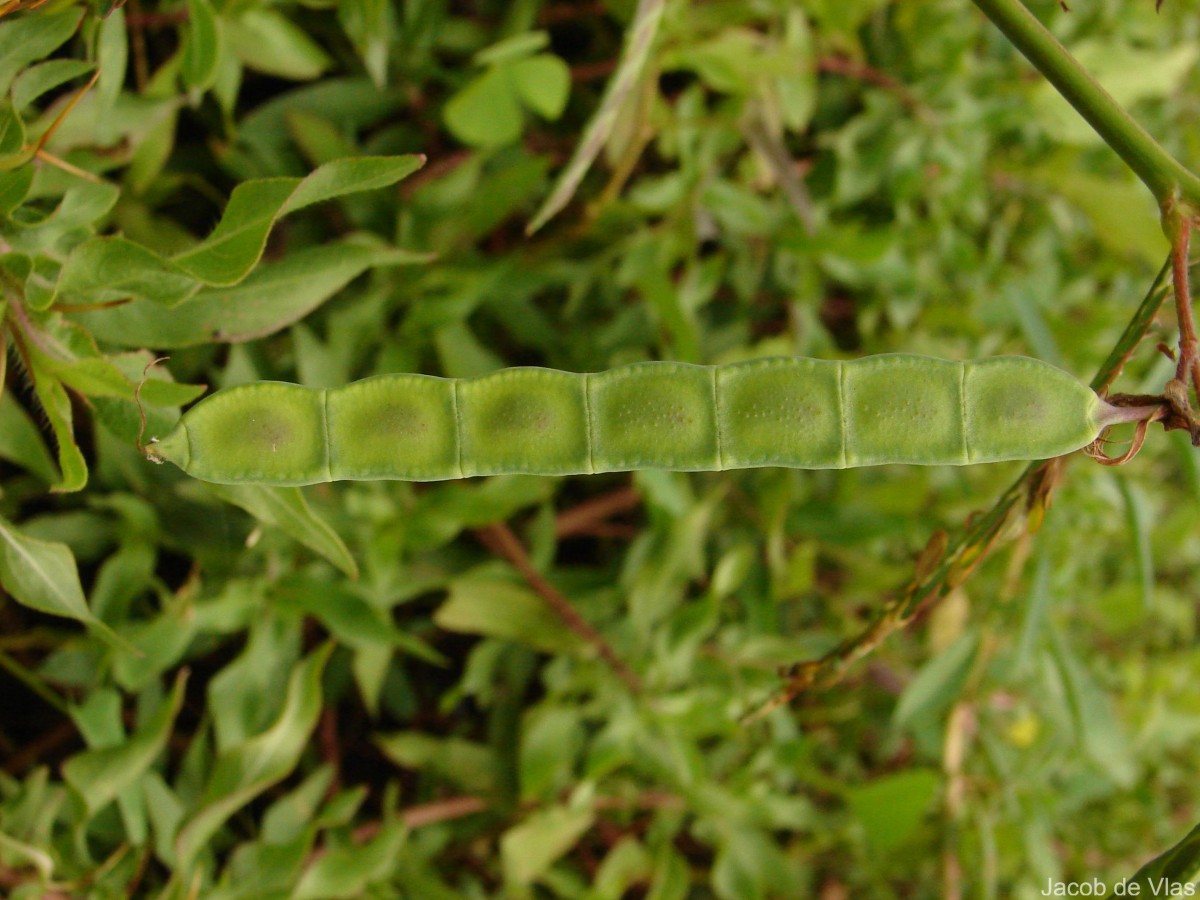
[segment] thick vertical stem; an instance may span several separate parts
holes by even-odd
[[[1189,217],[1180,214],[1173,207],[1163,214],[1168,224],[1172,246],[1171,262],[1178,323],[1180,334],[1179,346],[1180,354],[1177,367],[1176,378],[1186,386],[1189,381],[1200,392],[1200,341],[1197,336],[1189,283],[1189,260],[1190,242],[1193,223]]]

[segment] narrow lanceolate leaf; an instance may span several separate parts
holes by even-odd
[[[435,623],[445,630],[514,640],[548,652],[566,653],[578,650],[582,645],[580,638],[566,627],[563,623],[536,594],[516,583],[496,577],[467,575],[452,582],[448,598],[433,615]]]
[[[356,564],[348,548],[334,530],[311,509],[298,488],[275,488],[252,485],[224,485],[214,487],[215,492],[224,500],[240,507],[265,524],[276,527],[322,556],[351,578],[356,578],[358,573]]]
[[[169,307],[145,298],[114,307],[80,314],[74,317],[98,339],[121,346],[171,348],[218,342],[238,343],[269,335],[303,318],[368,269],[427,261],[429,256],[377,243],[368,243],[352,237],[332,244],[301,249],[274,263],[262,265],[235,287],[207,288],[177,306]]]
[[[12,397],[11,392],[0,393],[0,457],[18,465],[49,483],[57,480],[57,472],[39,430],[31,417]]]
[[[18,866],[26,864],[35,868],[42,882],[48,881],[54,873],[54,859],[42,849],[34,844],[21,841],[0,831],[0,849],[10,861],[10,865]]]
[[[661,21],[666,4],[665,0],[639,0],[619,66],[609,82],[600,106],[590,121],[571,159],[552,192],[527,226],[527,232],[531,234],[539,229],[570,201],[588,169],[610,137],[621,110],[642,75]]]
[[[70,618],[107,631],[87,606],[73,555],[65,544],[45,541],[24,535],[9,522],[0,517],[0,585],[17,602],[44,613]]]
[[[328,69],[332,61],[319,44],[310,37],[308,33],[279,12],[256,6],[226,21],[226,32],[233,51],[246,67],[284,79],[300,81],[315,79]]]
[[[269,787],[288,775],[295,766],[308,742],[320,712],[322,700],[321,677],[333,646],[327,643],[297,666],[290,679],[286,697],[278,718],[267,730],[229,749],[217,759],[198,807],[182,827],[176,840],[176,850],[179,867],[186,871],[217,830],[236,812]]]
[[[25,150],[25,134],[23,121],[11,102],[0,100],[0,170],[5,171],[15,168],[23,163],[29,157]]]
[[[1200,870],[1200,824],[1194,828],[1177,844],[1139,869],[1126,884],[1126,896],[1191,896],[1182,890],[1192,884]],[[1140,889],[1140,895],[1127,889],[1136,884]]]
[[[208,238],[188,250],[167,259],[123,237],[94,238],[78,246],[67,259],[57,286],[57,294],[71,297],[75,301],[98,302],[142,298],[164,304],[179,303],[206,286],[231,286],[243,280],[260,259],[268,236],[277,219],[306,206],[357,192],[380,188],[397,182],[419,168],[425,160],[421,155],[362,157],[336,160],[317,169],[304,178],[270,178],[245,182],[234,189],[222,217]]]
[[[23,111],[33,102],[45,94],[76,78],[93,73],[96,67],[94,63],[85,60],[65,59],[53,59],[30,67],[22,72],[13,82],[12,93],[13,106],[19,111]]]
[[[111,802],[125,789],[136,782],[153,763],[165,746],[183,699],[187,672],[180,670],[171,694],[133,736],[119,745],[87,751],[71,758],[63,767],[64,778],[78,793],[84,802],[89,818],[95,815]]]
[[[0,97],[7,94],[15,76],[31,63],[43,59],[68,40],[75,31],[84,12],[83,8],[72,8],[56,14],[41,12],[5,22],[0,31]]]
[[[565,807],[552,807],[532,814],[519,824],[509,829],[501,838],[501,855],[506,879],[514,885],[527,886],[536,880],[559,858],[572,848],[593,823],[595,815],[590,808],[573,809]]]
[[[336,847],[320,857],[307,868],[291,895],[292,900],[316,900],[320,898],[362,896],[369,883],[385,877],[397,864],[397,857],[407,835],[407,830],[401,819],[385,824],[375,838],[363,845]]]
[[[203,91],[211,87],[216,76],[220,49],[220,40],[217,17],[209,0],[187,0],[188,20],[182,49],[181,74],[186,85],[194,91]]]
[[[57,444],[57,461],[62,474],[61,480],[52,486],[51,490],[58,492],[70,492],[82,490],[87,483],[88,475],[87,465],[82,453],[75,442],[71,404],[67,392],[59,378],[48,371],[35,360],[32,367],[35,395],[52,430]]]

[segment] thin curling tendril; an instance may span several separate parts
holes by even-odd
[[[138,409],[140,424],[136,445],[139,452],[149,460],[161,465],[165,461],[149,449],[143,440],[147,424],[147,420],[143,404],[140,395],[143,387],[148,379],[149,370],[156,365],[167,361],[170,357],[164,356],[150,360],[144,368],[141,379],[135,389],[134,394],[134,399]],[[157,443],[157,438],[151,438],[150,444]]]

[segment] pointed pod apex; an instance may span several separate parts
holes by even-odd
[[[181,422],[162,440],[153,439],[146,455],[152,460],[159,463],[168,461],[186,471],[190,462],[190,446],[186,424]]]

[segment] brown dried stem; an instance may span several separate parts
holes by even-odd
[[[581,534],[594,534],[598,527],[607,524],[609,519],[614,515],[637,508],[643,502],[640,494],[633,486],[628,486],[594,497],[560,513],[555,520],[555,536],[560,539]]]
[[[616,653],[600,633],[577,612],[566,597],[559,593],[533,565],[525,549],[510,528],[505,523],[494,523],[475,530],[476,535],[487,548],[509,562],[568,628],[588,643],[605,662],[635,694],[641,691],[639,678]]]
[[[897,96],[905,105],[914,110],[922,110],[921,104],[905,85],[886,73],[863,62],[840,56],[825,56],[817,59],[816,64],[818,71],[839,75],[872,84]]]

